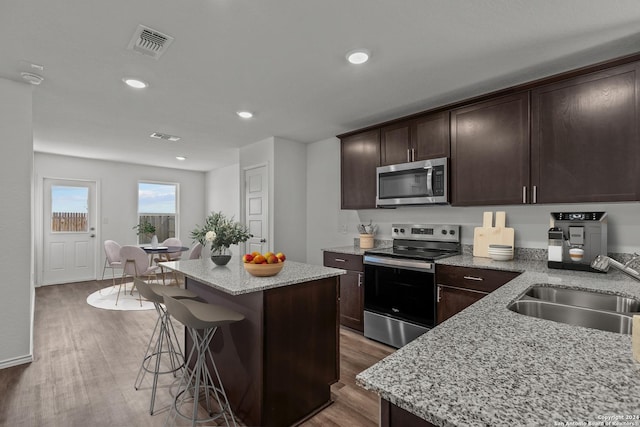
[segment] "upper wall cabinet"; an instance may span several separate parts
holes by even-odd
[[[452,204],[460,206],[477,205],[518,204],[526,203],[529,181],[529,100],[528,91],[512,95],[504,96],[457,109],[451,110],[451,182]]]
[[[449,135],[449,113],[445,111],[440,113],[428,114],[381,128],[381,165],[389,165],[421,160],[443,157],[449,157],[450,152]]]
[[[640,200],[640,180],[637,175],[640,165],[640,145],[638,130],[638,74],[640,65],[636,62],[573,78],[532,90],[532,168],[531,175],[535,198],[534,202],[543,203],[626,201]]]
[[[341,209],[367,209],[376,207],[376,170],[380,162],[380,129],[374,129],[345,137],[341,139]]]

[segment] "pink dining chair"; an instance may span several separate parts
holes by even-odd
[[[120,252],[121,246],[116,242],[112,240],[105,240],[104,242],[105,260],[103,269],[102,280],[104,280],[104,276],[107,268],[110,268],[112,272],[112,283],[115,288],[115,269],[122,269],[122,263],[120,257]]]
[[[154,258],[154,262],[156,263],[167,261],[177,261],[181,259],[182,253],[181,251],[171,253],[161,254],[156,258]],[[159,246],[172,247],[182,247],[182,243],[178,238],[172,237],[173,238],[168,238],[163,241]],[[165,272],[163,267],[159,265],[163,280],[163,284],[165,277]],[[174,270],[173,272],[173,276],[175,280],[176,284],[180,283],[179,282],[177,274]]]
[[[159,267],[157,266],[149,266],[149,259],[146,253],[141,247],[128,245],[122,247],[120,250],[120,258],[123,265],[123,274],[115,304],[117,305],[121,288],[124,284],[126,295],[126,284],[124,283],[125,277],[129,276],[135,278],[145,277],[149,280],[153,277],[158,283],[157,274]],[[135,287],[135,282],[133,282],[131,290],[131,295],[133,295],[133,291]],[[139,301],[142,306],[142,299],[140,296]]]
[[[188,259],[192,260],[193,259],[200,259],[203,248],[203,245],[199,242],[197,242],[192,248],[189,254],[189,255]]]

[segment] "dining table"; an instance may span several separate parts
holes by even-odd
[[[154,248],[150,245],[146,245],[141,247],[149,256],[149,263],[151,267],[154,261],[154,257],[157,255],[158,262],[170,261],[179,260],[180,257],[171,257],[170,254],[176,254],[188,251],[190,247],[180,246],[158,246]],[[161,266],[163,284],[165,279],[164,270]],[[178,278],[175,272],[173,272],[176,283],[179,283]]]

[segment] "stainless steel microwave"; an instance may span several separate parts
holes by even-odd
[[[377,167],[377,189],[376,206],[381,207],[393,207],[407,205],[448,204],[448,158],[438,158],[428,160],[385,166]]]

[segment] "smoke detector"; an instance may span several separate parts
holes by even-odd
[[[37,85],[41,84],[44,79],[42,76],[33,73],[25,72],[21,72],[21,77],[26,81],[33,85]]]
[[[157,132],[155,132],[150,135],[151,138],[160,139],[173,142],[179,141],[181,138],[177,136],[170,135]]]
[[[137,28],[126,49],[128,49],[146,56],[149,56],[157,60],[163,54],[175,38],[140,24]]]

